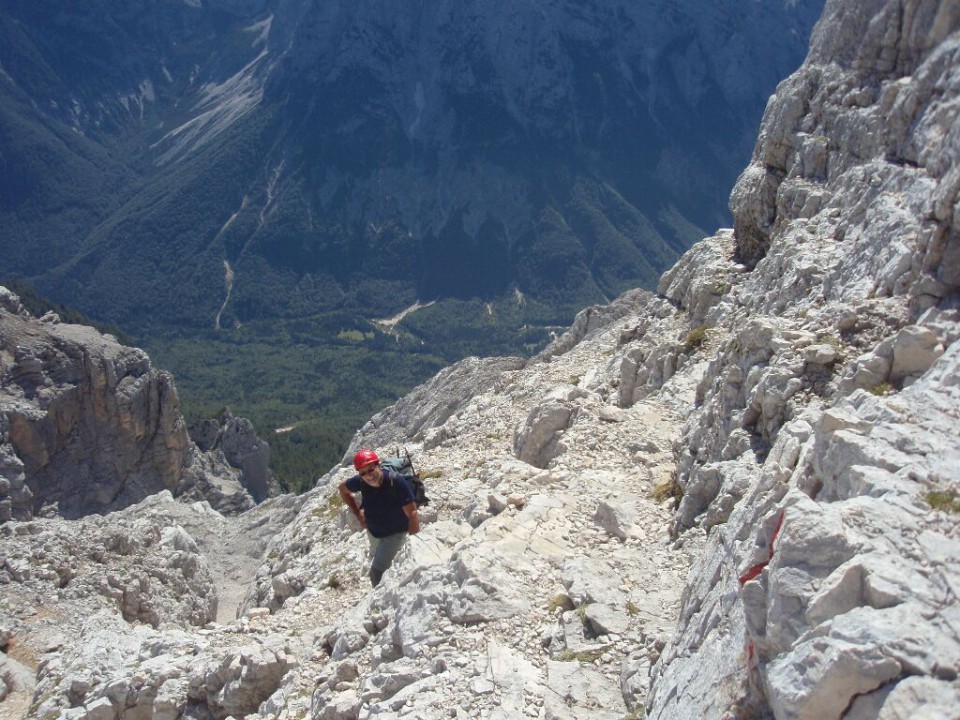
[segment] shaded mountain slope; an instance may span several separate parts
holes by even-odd
[[[520,7],[498,1],[399,6],[388,3],[223,2],[140,5],[129,9],[94,2],[66,10],[53,3],[9,3],[1,15],[4,163],[14,172],[5,199],[2,247],[12,249],[10,273],[31,278],[47,294],[102,318],[134,326],[153,321],[208,328],[224,305],[226,276],[232,274],[232,289],[221,324],[351,308],[366,316],[396,312],[416,299],[500,297],[515,289],[565,314],[641,283],[651,287],[662,270],[708,229],[725,223],[725,195],[747,154],[760,112],[773,85],[799,62],[820,2],[770,3],[749,10],[738,3],[544,3]]]

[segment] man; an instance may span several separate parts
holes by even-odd
[[[341,498],[359,520],[361,527],[367,530],[371,548],[372,560],[369,575],[372,585],[376,587],[402,547],[408,534],[416,534],[420,529],[420,522],[412,488],[403,476],[380,466],[380,459],[374,451],[364,449],[355,454],[353,462],[358,474],[341,483],[338,488]],[[361,494],[361,504],[357,505],[353,492]]]

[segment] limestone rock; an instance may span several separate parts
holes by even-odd
[[[568,427],[575,409],[568,403],[561,401],[547,401],[531,411],[522,427],[517,429],[515,447],[518,459],[537,467],[546,467],[550,460],[563,450],[559,443],[560,433]]]
[[[548,681],[549,691],[544,707],[546,720],[577,720],[577,718],[590,717],[599,720],[621,720],[626,714],[626,709],[617,685],[594,670],[582,666],[577,662],[564,662],[548,661]]]
[[[415,437],[446,422],[460,405],[500,381],[501,375],[520,368],[524,361],[519,358],[467,358],[439,372],[433,379],[414,390],[391,407],[374,416],[360,432],[369,445],[380,447]],[[344,458],[351,458],[359,446],[351,445]]]
[[[170,373],[155,370],[142,350],[121,345],[112,337],[85,326],[37,321],[24,310],[15,295],[4,289],[6,300],[0,318],[0,519],[30,519],[38,513],[74,518],[97,512],[118,510],[165,489],[196,500],[210,500],[218,509],[239,513],[255,504],[240,480],[251,488],[259,501],[277,492],[266,466],[265,447],[244,419],[232,419],[220,445],[236,466],[244,468],[239,474],[222,458],[204,454],[190,441]]]
[[[576,605],[595,603],[604,603],[611,602],[619,594],[616,570],[603,560],[599,561],[579,557],[567,561],[564,567],[564,584],[569,595]]]
[[[659,294],[675,302],[689,313],[694,326],[703,325],[709,313],[732,287],[733,276],[741,269],[730,261],[733,254],[733,232],[721,231],[712,242],[697,244],[661,277],[657,290]]]
[[[613,635],[625,635],[629,629],[629,618],[625,610],[610,605],[599,603],[594,603],[586,606],[584,621],[597,636]]]
[[[219,419],[199,421],[189,428],[190,436],[201,451],[209,455],[217,451],[222,452],[225,463],[240,471],[238,481],[241,485],[252,497],[255,502],[260,502],[279,493],[279,485],[269,468],[269,446],[257,436],[251,422],[244,418],[237,418],[227,411]]]
[[[555,356],[564,354],[593,333],[625,317],[635,315],[655,299],[648,291],[638,289],[625,292],[613,302],[607,305],[589,307],[578,313],[569,329],[540,353],[534,361],[546,361]]]
[[[0,420],[0,509],[11,518],[2,527],[1,638],[27,656],[42,657],[31,700],[38,714],[68,718],[129,717],[366,718],[617,718],[892,718],[951,717],[958,702],[960,554],[956,509],[960,491],[960,318],[958,298],[960,15],[948,0],[829,0],[806,62],[771,98],[756,150],[731,198],[736,230],[703,240],[660,281],[660,297],[641,290],[580,314],[572,329],[531,361],[469,359],[441,373],[361,428],[350,448],[408,446],[426,476],[431,500],[421,524],[375,590],[367,582],[368,541],[343,508],[335,487],[353,472],[348,463],[333,468],[304,496],[271,498],[231,518],[201,502],[183,505],[164,493],[100,519],[25,518],[32,467],[18,452],[24,429],[47,412],[37,398],[60,396],[47,353],[5,344],[6,403]],[[4,328],[28,322],[13,298],[0,292]],[[28,333],[70,333],[63,324],[45,323]],[[99,339],[117,358],[137,358]]]

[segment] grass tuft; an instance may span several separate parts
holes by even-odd
[[[960,514],[960,500],[953,491],[932,491],[926,495],[925,500],[931,508],[952,514]]]
[[[683,352],[687,354],[694,352],[702,346],[706,340],[708,336],[709,327],[705,325],[701,325],[690,330],[685,338],[683,348]]]
[[[891,394],[896,391],[895,387],[889,382],[881,382],[871,388],[870,392],[877,396],[883,396]]]

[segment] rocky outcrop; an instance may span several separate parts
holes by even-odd
[[[240,482],[253,498],[255,502],[261,502],[267,498],[279,494],[280,490],[279,484],[269,467],[270,451],[269,445],[258,437],[252,423],[245,418],[234,417],[227,409],[218,418],[199,421],[189,427],[189,434],[201,452],[209,454],[217,452],[222,453],[223,464],[239,470]]]
[[[869,290],[868,282],[888,283],[871,289],[882,295],[935,291],[929,284],[937,280],[955,288],[953,217],[957,194],[954,133],[944,132],[954,115],[955,67],[952,34],[956,32],[957,10],[952,4],[930,0],[899,5],[873,0],[854,13],[845,3],[828,2],[811,42],[810,54],[802,69],[783,82],[766,112],[751,166],[742,175],[731,197],[739,255],[753,264],[768,254],[772,241],[785,235],[794,221],[817,218],[831,228],[815,230],[816,223],[805,223],[814,238],[855,245],[856,250],[832,253],[843,264],[820,268],[827,277],[844,277],[848,283],[827,287],[838,295],[848,284],[855,293]],[[809,281],[781,294],[781,302],[809,292]],[[838,217],[840,205],[856,196],[857,201]],[[890,232],[899,229],[906,235],[890,243]],[[787,257],[799,255],[797,247]]]
[[[484,358],[468,357],[441,371],[428,382],[416,388],[394,404],[372,417],[359,432],[362,441],[372,446],[382,447],[399,439],[411,438],[423,441],[430,445],[442,442],[443,438],[437,435],[436,429],[445,425],[460,407],[467,403],[476,394],[483,393],[495,386],[503,374],[516,370],[524,365],[523,358]],[[344,457],[346,462],[360,446],[356,437]],[[433,431],[429,440],[424,434]]]
[[[176,487],[188,451],[189,441],[171,375],[152,368],[146,355],[88,327],[50,322],[38,322],[23,313],[9,312],[9,302],[0,317],[0,372],[4,381],[0,407],[6,422],[5,442],[22,465],[22,473],[32,497],[11,495],[13,516],[23,518],[38,512],[54,512],[70,518],[133,504],[158,491]],[[21,484],[19,468],[7,476],[13,490]]]
[[[0,287],[0,520],[26,520],[39,515],[72,518],[124,508],[165,489],[185,498],[208,501],[224,512],[240,513],[279,490],[268,467],[268,447],[257,438],[249,421],[241,418],[227,418],[217,430],[209,452],[201,451],[189,438],[172,375],[154,368],[143,351],[125,346],[89,327],[63,323],[51,313],[38,320],[25,311],[16,296]]]
[[[828,3],[803,68],[782,84],[768,107],[753,161],[733,191],[735,254],[750,270],[728,263],[730,284],[706,313],[699,291],[677,296],[684,308],[703,317],[718,348],[697,388],[696,408],[686,421],[678,477],[683,494],[674,528],[711,528],[706,551],[691,574],[678,632],[656,668],[650,716],[666,718],[759,714],[785,718],[847,718],[951,716],[957,706],[956,666],[960,635],[942,625],[957,612],[957,575],[948,559],[955,554],[958,438],[956,403],[958,316],[957,256],[960,161],[960,13],[955,2]],[[703,271],[689,269],[684,285],[691,288],[704,279]]]

